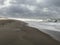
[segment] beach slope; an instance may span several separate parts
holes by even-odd
[[[56,41],[58,40],[55,40],[50,36],[49,35],[42,32],[38,29],[31,27],[28,26],[28,24],[22,21],[15,20],[9,19],[4,19],[2,20],[1,18],[0,23],[0,45],[60,45],[60,42]]]

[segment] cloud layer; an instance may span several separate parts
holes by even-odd
[[[11,17],[25,18],[39,18],[43,17],[44,18],[49,17],[47,18],[52,17],[50,18],[54,17],[54,18],[58,17],[59,19],[60,15],[60,0],[0,0],[0,16]]]

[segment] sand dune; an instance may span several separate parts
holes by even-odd
[[[9,19],[5,19],[7,20],[0,20],[0,45],[60,45],[60,42],[57,41],[53,39],[53,38],[46,34],[35,28],[31,27],[29,27],[27,23],[21,21]]]

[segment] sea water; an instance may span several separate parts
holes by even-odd
[[[34,27],[45,33],[49,34],[50,36],[59,41],[60,41],[60,23],[47,22],[35,22],[31,21],[27,23],[29,24],[28,25],[32,27]]]
[[[39,20],[35,19],[28,19],[16,18],[10,18],[8,19],[13,19],[23,21],[29,24],[27,25],[35,28],[36,28],[45,33],[49,35],[55,39],[59,41],[60,41],[60,22],[49,22],[45,20],[46,21],[42,20],[37,19]]]

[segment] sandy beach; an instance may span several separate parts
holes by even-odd
[[[38,29],[37,28],[29,27],[28,24],[22,21],[15,20],[9,19],[7,20],[0,20],[0,45],[60,45],[60,41],[59,43],[58,41],[54,39],[50,36],[48,34],[44,33]]]

